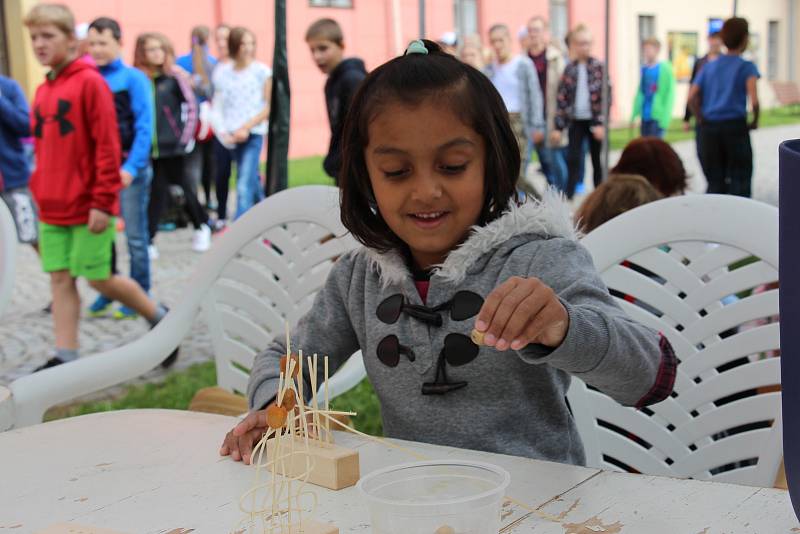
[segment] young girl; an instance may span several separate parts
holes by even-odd
[[[148,215],[151,251],[155,251],[153,244],[159,221],[168,200],[170,183],[178,183],[183,191],[186,211],[195,229],[192,248],[199,253],[209,249],[211,233],[207,216],[200,204],[184,170],[184,161],[188,145],[193,142],[197,117],[197,104],[187,74],[176,66],[173,47],[166,37],[157,33],[147,33],[139,36],[136,43],[134,65],[145,72],[151,80],[154,99],[154,116],[155,120],[152,151],[153,165],[153,177]]]
[[[237,206],[235,218],[239,217],[265,196],[259,178],[259,158],[267,130],[272,82],[272,71],[268,66],[255,60],[255,35],[244,27],[235,27],[229,32],[228,45],[231,62],[229,67],[216,70],[213,75],[215,128],[222,142],[230,148],[237,165]]]
[[[292,336],[292,347],[327,355],[334,370],[359,348],[380,402],[386,436],[577,464],[585,463],[582,444],[565,399],[572,373],[626,405],[642,406],[663,400],[672,390],[676,361],[668,342],[657,333],[630,320],[614,302],[593,267],[589,253],[578,244],[566,205],[552,196],[545,202],[514,203],[520,156],[502,99],[486,76],[442,51],[431,41],[415,41],[404,56],[391,60],[367,76],[355,97],[345,128],[341,211],[343,223],[364,246],[338,259],[309,313],[301,319]],[[266,430],[265,409],[275,397],[284,343],[276,340],[254,363],[247,394],[252,412],[227,435],[219,453],[249,462],[252,447]],[[469,340],[473,328],[482,333],[484,345],[478,347]]]
[[[663,198],[661,193],[643,176],[636,174],[611,174],[607,180],[587,196],[576,213],[575,220],[580,231],[586,234],[610,220],[630,210],[640,206]]]

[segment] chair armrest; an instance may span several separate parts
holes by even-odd
[[[177,347],[190,328],[198,310],[198,306],[194,302],[171,310],[154,329],[135,341],[128,344],[19,378],[9,385],[14,415],[14,428],[40,423],[46,410],[53,406],[121,383],[136,378],[157,366]]]

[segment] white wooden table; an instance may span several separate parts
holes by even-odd
[[[32,533],[58,522],[72,522],[134,534],[223,534],[232,532],[242,516],[238,508],[239,497],[253,484],[253,468],[217,455],[223,437],[237,420],[231,417],[170,410],[135,410],[88,415],[0,433],[0,534]],[[719,534],[723,533],[788,534],[800,532],[787,491],[616,473],[507,456],[413,443],[407,445],[427,457],[489,461],[508,470],[513,478],[507,495],[558,518],[556,522],[508,504],[504,507],[503,532],[547,534]],[[336,523],[342,533],[368,533],[368,512],[354,488],[334,492],[316,487],[320,503],[318,520]],[[362,476],[380,467],[414,460],[403,453],[349,434],[338,433],[337,442],[359,450]]]

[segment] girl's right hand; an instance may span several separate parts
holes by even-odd
[[[226,456],[230,455],[234,461],[242,461],[246,464],[250,464],[253,447],[258,443],[269,428],[267,424],[267,409],[251,412],[230,431],[226,435],[219,452],[221,456]]]

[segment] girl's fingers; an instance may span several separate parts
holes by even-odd
[[[496,309],[494,316],[484,339],[487,345],[493,346],[498,350],[503,351],[508,349],[513,339],[504,335],[505,330],[509,322],[515,314],[518,306],[526,299],[530,297],[541,283],[536,279],[524,279],[518,283],[511,292],[507,293]],[[523,325],[527,322],[527,318],[523,318]],[[519,326],[519,331],[523,328]]]
[[[245,435],[246,433],[259,426],[266,426],[266,410],[259,410],[248,414],[241,422],[239,422],[233,430],[233,435],[239,437]]]
[[[520,337],[524,335],[526,327],[546,308],[552,296],[552,290],[542,285],[535,287],[532,293],[521,301],[513,312],[501,334],[498,343],[498,349],[502,346],[514,350],[518,350],[520,343]]]
[[[251,464],[252,460],[251,456],[254,445],[259,441],[263,433],[259,428],[251,431],[239,438],[239,449],[245,464]]]
[[[554,300],[549,303],[527,326],[521,338],[518,340],[521,344],[520,349],[530,343],[537,343],[552,347],[557,347],[563,340],[569,325],[569,320],[567,312],[559,300]]]
[[[517,277],[512,277],[497,287],[486,297],[476,320],[475,327],[479,332],[485,332],[491,323],[496,310],[503,298],[518,284],[521,279]]]

